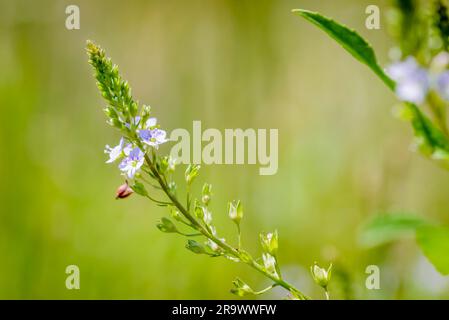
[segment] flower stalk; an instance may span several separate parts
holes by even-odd
[[[120,130],[123,136],[118,145],[114,147],[107,146],[105,152],[110,156],[106,163],[113,163],[120,160],[118,167],[127,180],[126,184],[120,188],[120,195],[127,196],[133,192],[147,198],[160,206],[164,206],[170,208],[170,216],[175,222],[164,216],[157,225],[158,229],[165,233],[176,233],[189,238],[187,243],[186,248],[197,254],[205,254],[212,257],[224,257],[232,261],[241,262],[249,266],[272,281],[271,286],[259,291],[253,291],[249,286],[239,279],[234,282],[235,288],[230,291],[240,296],[248,294],[258,295],[264,293],[277,286],[282,287],[288,291],[294,299],[306,300],[310,298],[298,289],[282,278],[277,256],[278,244],[278,232],[262,234],[260,236],[263,253],[263,265],[253,258],[249,253],[242,249],[240,224],[243,217],[243,208],[240,201],[231,201],[228,206],[228,216],[237,225],[238,237],[238,248],[233,246],[217,235],[216,229],[212,222],[212,215],[208,207],[211,200],[211,185],[205,183],[200,200],[192,198],[191,186],[198,176],[200,167],[196,165],[189,165],[185,173],[185,177],[187,196],[184,206],[176,194],[177,184],[172,180],[176,165],[176,161],[170,157],[162,157],[157,154],[158,146],[167,142],[165,130],[160,129],[156,119],[151,117],[151,111],[149,106],[139,106],[132,97],[128,83],[119,75],[117,66],[112,64],[111,60],[106,57],[104,51],[92,42],[88,42],[87,47],[89,61],[94,68],[98,86],[104,98],[108,101],[109,105],[105,110],[110,125]],[[145,184],[163,192],[167,200],[161,200],[154,198],[146,189]],[[176,224],[178,222],[191,229],[188,233],[180,230]],[[205,245],[192,239],[192,237],[201,237],[206,240]]]

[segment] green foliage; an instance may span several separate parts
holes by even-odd
[[[439,272],[444,275],[449,274],[449,228],[432,224],[424,219],[415,216],[404,214],[386,214],[374,217],[362,230],[360,237],[360,241],[362,245],[372,247],[388,243],[389,242],[400,239],[406,236],[415,236],[418,245],[424,254]]]
[[[422,218],[406,214],[382,214],[377,216],[364,226],[361,232],[359,241],[362,246],[367,247],[372,247],[384,244],[401,238],[408,235],[414,236],[413,235],[417,228],[427,224]]]
[[[356,32],[348,27],[318,13],[300,9],[296,9],[292,11],[320,28],[336,41],[353,56],[359,61],[369,67],[385,84],[391,90],[395,90],[395,82],[387,76],[378,63],[374,52],[370,44]],[[449,167],[449,143],[448,136],[435,124],[415,105],[411,103],[405,103],[402,112],[408,115],[404,119],[410,121],[414,132],[416,142],[422,154],[433,159],[440,160],[444,166]]]
[[[445,227],[437,226],[424,226],[417,229],[416,238],[419,245],[424,254],[440,273],[444,275],[449,275],[449,229]]]
[[[208,207],[211,197],[212,185],[204,184],[200,199],[192,198],[190,191],[192,185],[199,175],[200,166],[195,164],[188,165],[184,174],[187,197],[185,205],[177,197],[174,191],[176,185],[173,179],[176,161],[167,156],[158,155],[157,148],[145,146],[141,137],[137,134],[141,121],[149,118],[150,108],[144,105],[139,112],[137,103],[132,99],[128,84],[119,75],[117,66],[113,65],[110,59],[106,58],[104,51],[89,41],[87,47],[90,62],[94,69],[100,91],[109,104],[105,112],[109,121],[119,128],[126,137],[126,142],[136,147],[143,154],[139,159],[142,170],[132,177],[133,181],[131,188],[135,193],[145,197],[161,206],[168,206],[170,215],[176,223],[195,233],[187,233],[177,227],[173,221],[163,216],[156,228],[165,233],[176,233],[186,237],[198,237],[203,242],[188,239],[186,248],[196,254],[203,254],[213,257],[222,257],[235,262],[241,262],[251,267],[272,281],[272,285],[262,291],[254,292],[240,280],[233,283],[237,287],[232,291],[239,296],[250,294],[261,294],[276,286],[280,286],[286,289],[294,298],[301,299],[309,298],[282,278],[278,261],[275,255],[277,251],[277,233],[266,235],[269,245],[265,246],[262,256],[263,264],[241,248],[240,222],[243,216],[243,210],[240,201],[233,201],[228,206],[228,214],[230,218],[238,226],[238,246],[236,247],[219,237],[215,226],[212,220],[212,214]],[[161,201],[152,197],[146,189],[145,184],[162,193],[166,200]],[[138,113],[141,120],[135,120]]]
[[[362,63],[366,65],[377,74],[382,81],[391,89],[394,89],[394,82],[385,73],[379,65],[375,54],[370,44],[355,31],[335,21],[316,12],[299,9],[294,9],[293,12],[304,18],[308,21],[317,26],[335,40],[355,58]]]

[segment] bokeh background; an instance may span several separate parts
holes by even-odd
[[[193,120],[201,120],[204,128],[279,128],[279,170],[275,176],[259,176],[257,165],[226,165],[204,166],[198,184],[208,181],[214,185],[214,220],[224,236],[230,240],[234,238],[234,226],[226,217],[226,202],[232,199],[241,199],[245,207],[243,242],[250,252],[259,253],[258,232],[278,229],[280,236],[280,259],[287,279],[315,298],[322,298],[322,292],[312,283],[308,269],[315,260],[323,264],[333,261],[336,267],[331,288],[332,297],[355,299],[449,298],[449,280],[439,275],[420,253],[413,241],[406,240],[376,249],[361,248],[358,244],[359,227],[370,217],[380,212],[408,212],[449,224],[447,191],[449,187],[449,174],[409,150],[411,139],[410,128],[393,117],[391,111],[396,99],[369,70],[357,62],[320,31],[290,12],[294,7],[319,11],[355,28],[373,44],[383,65],[388,63],[388,50],[392,45],[384,20],[389,1],[353,0],[325,1],[273,0],[111,1],[1,0],[0,17],[0,299],[232,299],[231,282],[237,275],[256,288],[262,288],[268,282],[247,267],[224,260],[194,255],[184,248],[184,239],[157,231],[156,222],[166,211],[135,195],[121,202],[114,199],[115,189],[123,180],[116,168],[105,164],[104,144],[115,144],[119,137],[105,122],[102,108],[105,104],[98,93],[84,49],[86,40],[92,39],[104,47],[130,83],[137,100],[151,105],[164,129],[191,128]],[[379,5],[382,15],[381,30],[366,30],[365,25],[365,7],[370,4]],[[381,289],[372,291],[365,289],[365,267],[372,263],[381,267]],[[81,15],[81,30],[67,30],[65,8],[71,4],[79,5]],[[72,263],[80,267],[81,290],[67,290],[65,268]],[[284,292],[275,290],[263,298],[283,298]],[[160,150],[168,153],[169,145]]]

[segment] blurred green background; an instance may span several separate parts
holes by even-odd
[[[114,193],[122,178],[115,166],[105,165],[104,145],[117,143],[119,135],[107,125],[101,109],[105,104],[98,93],[84,49],[86,40],[91,39],[104,47],[129,82],[137,100],[151,105],[164,129],[191,128],[193,120],[201,120],[203,128],[279,128],[279,170],[275,176],[259,176],[257,165],[226,165],[204,166],[198,184],[208,181],[214,185],[214,219],[222,234],[231,241],[235,228],[226,215],[226,202],[232,199],[241,199],[245,207],[243,242],[253,254],[259,253],[258,232],[278,229],[280,236],[280,258],[286,278],[314,298],[322,298],[322,293],[312,282],[308,269],[315,260],[323,264],[333,261],[336,267],[330,293],[336,298],[449,298],[449,285],[420,254],[413,241],[404,241],[373,250],[361,249],[357,243],[359,229],[367,218],[379,212],[410,212],[449,224],[447,213],[449,174],[409,150],[411,135],[410,128],[390,115],[395,99],[372,74],[318,30],[290,12],[294,7],[319,11],[355,28],[373,44],[383,65],[388,62],[388,50],[392,45],[383,21],[389,1],[338,0],[316,1],[193,0],[189,1],[46,1],[0,0],[0,144],[2,155],[0,159],[0,299],[232,299],[231,282],[237,275],[256,288],[262,288],[268,282],[245,266],[225,260],[193,255],[184,248],[184,239],[159,232],[154,224],[166,211],[135,195],[123,201],[114,201]],[[382,15],[381,30],[366,30],[365,25],[365,7],[370,4],[379,5]],[[381,269],[381,290],[370,291],[365,288],[365,267],[376,263]],[[81,15],[81,30],[67,30],[65,8],[71,4],[79,5]],[[71,264],[79,265],[81,275],[81,290],[67,290],[65,268]],[[276,290],[263,298],[282,298],[284,292]],[[168,153],[169,145],[160,150]]]

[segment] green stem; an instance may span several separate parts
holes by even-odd
[[[311,299],[300,291],[284,280],[269,273],[259,264],[252,259],[248,260],[241,254],[239,250],[222,241],[211,233],[193,217],[170,191],[164,180],[154,166],[150,158],[145,153],[145,160],[156,179],[164,192],[185,218],[202,234],[207,238],[211,240],[228,253],[232,255],[264,275],[270,279],[276,284],[284,288],[297,297],[302,300],[306,300]]]

